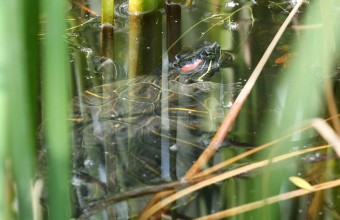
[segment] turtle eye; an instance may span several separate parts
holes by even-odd
[[[203,50],[201,54],[201,57],[204,59],[213,60],[215,58],[215,54],[213,50],[209,49],[205,49],[207,50]]]

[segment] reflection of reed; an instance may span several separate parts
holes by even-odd
[[[171,61],[177,53],[181,50],[181,43],[177,40],[180,38],[181,34],[181,9],[180,5],[174,4],[167,4],[166,7],[166,13],[167,19],[166,17],[167,24],[166,29],[167,27],[167,48],[170,48],[168,52],[169,58]]]
[[[110,0],[102,0],[102,14],[101,27],[102,25],[101,34],[101,56],[113,60],[113,55],[114,33],[114,1]],[[118,165],[118,162],[116,158],[109,155],[114,155],[113,149],[110,146],[110,144],[105,142],[104,145],[104,150],[106,153],[104,154],[105,166],[106,185],[109,192],[113,192],[113,189],[117,188],[117,179],[114,177],[112,177],[112,172],[115,173]],[[104,65],[103,71],[105,75],[110,74],[111,69]],[[116,212],[112,209],[108,209],[109,216],[114,216]],[[104,130],[106,128],[101,128],[100,124],[97,126]]]
[[[160,21],[162,20],[161,15],[159,11],[158,11],[137,15],[131,14],[129,18],[129,56],[128,75],[130,79],[139,75],[146,75],[155,72],[155,69],[160,68],[162,60],[161,61],[162,45],[162,25]]]

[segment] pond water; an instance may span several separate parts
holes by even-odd
[[[84,219],[135,219],[153,195],[149,192],[168,183],[180,180],[209,142],[272,39],[294,5],[294,1],[283,1],[277,2],[267,1],[241,0],[229,1],[204,0],[192,2],[188,7],[174,2],[158,10],[140,15],[129,14],[127,1],[115,1],[115,20],[113,36],[108,32],[102,33],[100,13],[101,9],[100,1],[78,1],[72,5],[67,38],[71,51],[74,85],[74,139],[74,150],[73,179],[75,216]],[[294,58],[294,48],[290,42],[299,35],[300,17],[303,13],[303,8],[283,36],[270,58],[223,145],[208,165],[216,164],[253,147],[260,143],[258,134],[264,131],[264,120],[270,116],[277,121],[276,112],[280,111],[280,96],[274,92],[277,80],[287,67],[289,60]],[[244,174],[237,178],[215,184],[180,199],[164,215],[164,219],[191,219],[251,201],[259,195],[252,174]],[[176,55],[183,52],[202,47],[202,42],[217,42],[221,49],[232,56],[232,60],[204,81],[180,82],[168,80],[167,76],[178,68]],[[194,68],[204,62],[196,58],[187,68]],[[243,217],[249,219],[256,219],[256,213],[249,213]],[[299,210],[299,216],[305,217],[307,210],[291,209],[294,211]],[[242,164],[250,162],[249,158],[238,163]],[[208,66],[206,73],[215,67]]]

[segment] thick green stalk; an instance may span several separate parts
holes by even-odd
[[[65,17],[66,7],[66,1],[49,1],[45,0],[44,8],[47,19],[45,30],[46,34],[44,53],[44,72],[43,76],[44,108],[46,120],[46,134],[48,158],[48,192],[49,218],[55,220],[66,219],[70,219],[70,194],[69,190],[70,156],[70,136],[68,119],[69,115],[68,109],[69,83],[70,74],[66,43],[64,39],[66,16]]]
[[[6,214],[5,185],[4,167],[6,144],[7,146],[7,133],[5,132],[7,127],[6,119],[8,115],[8,110],[6,106],[8,106],[7,99],[8,92],[5,86],[6,82],[6,72],[7,62],[6,57],[7,57],[6,53],[8,48],[6,46],[6,42],[8,39],[8,35],[0,34],[0,48],[3,48],[0,52],[0,162],[0,219],[6,219]],[[1,0],[0,3],[3,7],[0,7],[0,30],[5,30],[6,26],[6,16],[7,16],[5,8],[6,4],[6,0]]]
[[[112,0],[102,0],[102,22],[101,20],[102,26],[101,47],[101,56],[103,56],[109,58],[113,60],[113,50],[114,30],[114,1]]]
[[[161,1],[159,0],[130,0],[129,3],[129,11],[132,13],[136,13],[136,14],[148,12],[155,10],[159,8],[161,4]]]
[[[1,8],[3,17],[2,30],[3,36],[2,40],[1,68],[3,79],[5,78],[6,82],[1,83],[3,98],[6,103],[2,103],[1,106],[7,108],[0,111],[7,113],[7,117],[1,116],[5,122],[1,122],[2,126],[7,126],[2,128],[6,131],[1,133],[4,137],[2,144],[2,152],[5,146],[10,154],[10,158],[1,157],[2,161],[9,161],[14,173],[14,180],[17,188],[19,209],[19,219],[33,219],[32,211],[30,186],[33,181],[34,173],[34,156],[33,151],[35,144],[35,128],[32,122],[32,103],[29,101],[31,92],[30,87],[31,80],[27,70],[27,58],[30,54],[30,51],[27,51],[25,45],[25,12],[27,9],[21,1],[17,0],[11,1],[4,1]],[[9,214],[5,219],[10,217],[9,213],[11,205],[8,203],[5,211]],[[3,141],[8,137],[8,142]],[[7,186],[10,187],[10,181]]]
[[[102,24],[109,24],[114,25],[114,1],[112,0],[102,0]]]

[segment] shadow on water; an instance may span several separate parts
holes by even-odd
[[[123,219],[136,217],[155,192],[146,187],[153,186],[157,189],[170,182],[180,181],[182,177],[208,144],[240,90],[257,64],[291,7],[288,2],[276,3],[264,1],[194,1],[191,6],[167,5],[165,9],[140,15],[129,15],[126,2],[116,3],[113,52],[113,59],[100,56],[100,19],[75,7],[71,13],[76,17],[78,28],[70,31],[68,39],[70,43],[75,86],[74,145],[73,179],[75,216],[92,219]],[[294,58],[294,48],[291,44],[292,40],[299,37],[300,16],[296,16],[293,23],[286,32],[267,64],[255,87],[248,98],[229,135],[213,159],[207,166],[211,166],[241,153],[263,142],[258,136],[264,129],[264,121],[270,116],[275,120],[280,109],[280,95],[275,93],[278,77],[285,72],[289,59]],[[261,198],[258,185],[262,175],[255,173],[247,173],[227,181],[212,185],[179,200],[169,210],[166,215],[173,219],[190,219],[216,212]],[[234,59],[225,68],[221,68],[205,82],[191,82],[179,79],[167,79],[168,75],[175,71],[190,72],[192,68],[201,65],[203,54],[196,57],[188,64],[182,64],[182,57],[175,55],[182,51],[194,52],[190,48],[200,47],[204,41],[218,42],[222,50],[228,51]],[[256,158],[249,158],[238,162],[235,167],[252,162]],[[240,218],[250,219],[257,215],[253,213],[242,214]],[[169,189],[181,189],[181,183]],[[277,172],[278,167],[273,167],[273,172]],[[207,73],[214,67],[208,66]],[[291,169],[297,168],[293,164]]]

